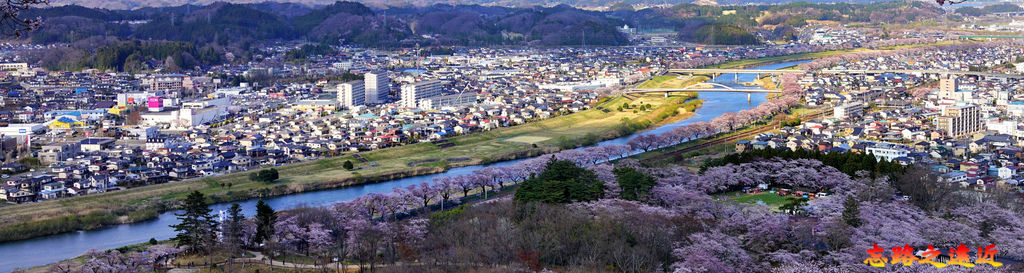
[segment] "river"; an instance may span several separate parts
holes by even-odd
[[[136,223],[119,225],[101,229],[67,233],[0,244],[0,272],[9,272],[16,268],[25,268],[43,265],[79,256],[89,249],[108,249],[145,242],[152,238],[160,240],[174,237],[174,230],[168,226],[178,223],[174,215],[177,211],[163,213],[153,220]],[[349,200],[370,193],[386,193],[397,187],[403,187],[428,181],[437,176],[445,176],[465,174],[487,166],[498,166],[515,164],[520,160],[514,160],[484,165],[470,166],[451,169],[444,173],[412,177],[371,184],[354,186],[331,190],[301,193],[270,198],[264,201],[277,210],[294,208],[298,206],[322,206]],[[748,104],[746,93],[720,93],[700,93],[704,102],[693,117],[674,123],[668,124],[633,135],[601,142],[595,145],[610,145],[625,144],[628,140],[641,134],[659,134],[697,121],[708,121],[724,113],[747,109],[757,105],[765,100],[766,94],[753,94],[752,99]],[[756,67],[750,69],[775,69],[793,66],[807,61],[795,61]],[[255,214],[255,200],[237,202],[243,207],[243,213],[250,217]],[[730,74],[719,75],[715,82],[727,85],[733,85],[734,76]],[[214,212],[227,209],[232,203],[210,205]],[[754,74],[740,74],[739,78],[741,82],[749,82],[754,78]]]

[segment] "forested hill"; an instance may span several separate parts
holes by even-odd
[[[363,4],[351,2],[339,2],[316,9],[309,9],[294,4],[266,3],[247,5],[219,2],[204,6],[186,6],[140,9],[131,11],[94,9],[77,6],[68,6],[31,10],[28,16],[41,16],[45,22],[43,28],[31,34],[32,41],[38,43],[70,42],[93,36],[114,36],[147,40],[169,40],[191,42],[199,44],[238,45],[259,41],[303,39],[330,44],[348,44],[377,47],[448,45],[490,45],[501,44],[551,46],[580,44],[584,32],[589,45],[623,45],[628,43],[627,37],[616,30],[624,22],[597,12],[587,11],[565,6],[546,8],[498,8],[494,7],[437,5],[425,7],[391,8],[384,10],[372,10]]]
[[[313,42],[379,47],[434,46],[464,45],[469,46],[512,45],[553,46],[585,44],[592,45],[624,45],[630,41],[615,28],[624,25],[676,30],[681,38],[696,42],[747,44],[759,42],[752,34],[760,33],[763,38],[778,40],[786,37],[771,33],[790,33],[810,20],[848,22],[899,23],[939,17],[944,13],[933,4],[909,0],[867,4],[814,4],[805,2],[773,5],[708,6],[685,4],[636,10],[627,5],[601,12],[580,9],[565,5],[549,7],[516,8],[470,5],[393,6],[385,9],[373,8],[357,2],[338,2],[316,8],[290,3],[233,4],[218,2],[202,6],[190,5],[129,10],[113,10],[68,6],[29,10],[27,16],[44,18],[43,28],[31,34],[32,42],[51,43],[76,41],[95,36],[191,42],[197,45],[240,46],[262,41],[302,39]]]

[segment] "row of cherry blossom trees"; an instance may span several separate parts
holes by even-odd
[[[428,221],[424,219],[415,219],[403,221],[369,219],[363,210],[358,206],[339,205],[332,207],[303,207],[278,213],[279,218],[274,226],[273,235],[264,246],[264,251],[277,254],[284,253],[293,253],[316,258],[318,265],[326,267],[333,258],[338,258],[339,262],[353,261],[372,268],[381,263],[393,263],[400,260],[413,261],[418,257]],[[246,228],[247,234],[253,234],[255,228]],[[256,224],[248,224],[247,227],[252,227]],[[336,267],[341,265],[335,262]]]
[[[81,256],[81,263],[77,265],[69,262],[61,262],[53,264],[47,268],[47,272],[64,273],[104,273],[127,272],[152,272],[159,268],[163,268],[167,266],[167,262],[171,260],[184,250],[184,249],[167,245],[154,245],[149,247],[143,252],[137,252],[123,253],[117,250],[101,250],[93,249],[89,250]]]
[[[915,37],[911,38],[905,38],[889,39],[868,41],[868,42],[862,44],[863,47],[874,49],[881,47],[899,46],[906,45],[922,44],[933,43],[937,42],[941,39],[933,37]]]

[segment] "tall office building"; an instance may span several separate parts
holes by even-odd
[[[368,73],[364,74],[365,90],[365,102],[368,104],[378,104],[387,102],[387,98],[391,95],[391,80],[387,75],[379,72],[374,73]]]
[[[338,85],[338,100],[343,107],[351,108],[355,106],[365,105],[365,88],[364,81],[357,80],[344,83]]]
[[[953,106],[942,109],[942,115],[936,119],[937,127],[946,132],[951,137],[959,137],[977,132],[983,130],[983,124],[981,123],[979,110],[978,106],[970,105],[965,106]]]
[[[442,83],[438,80],[433,80],[429,81],[425,81],[402,85],[401,88],[401,106],[409,108],[417,108],[419,100],[426,98],[435,97],[441,95],[442,91]]]

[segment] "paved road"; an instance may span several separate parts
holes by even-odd
[[[270,264],[274,266],[279,266],[293,268],[313,269],[324,268],[336,268],[355,269],[359,269],[359,265],[345,265],[337,263],[330,263],[325,266],[306,264],[301,264],[289,263],[281,261],[274,260]],[[241,258],[236,258],[235,261],[238,262],[249,262],[254,263],[267,264],[267,261],[263,260],[266,258],[262,253],[247,251],[253,257]]]

